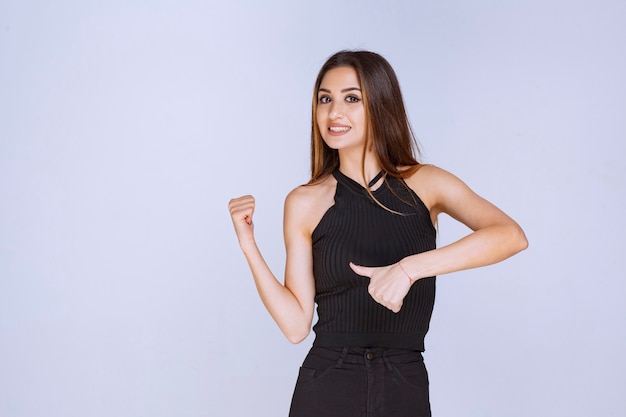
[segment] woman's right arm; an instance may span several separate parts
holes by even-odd
[[[312,270],[312,249],[309,228],[306,224],[305,209],[301,192],[296,189],[285,200],[284,234],[287,256],[284,285],[278,281],[263,258],[254,238],[253,224],[252,219],[255,206],[254,196],[245,196],[229,201],[229,208],[239,243],[252,273],[256,287],[263,303],[274,320],[290,342],[298,343],[305,339],[310,332],[313,315],[315,290]]]

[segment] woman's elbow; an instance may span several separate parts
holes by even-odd
[[[529,243],[525,234],[521,227],[519,225],[515,224],[511,231],[511,236],[510,240],[511,242],[511,246],[513,250],[513,254],[518,253],[528,248]]]
[[[287,333],[285,331],[285,335],[289,342],[293,344],[298,344],[300,343],[307,338],[310,332],[310,331],[309,327],[305,330],[301,330]]]
[[[290,320],[286,320],[279,324],[280,329],[289,342],[293,344],[298,344],[307,338],[311,331],[313,315],[313,308],[310,309],[310,314],[302,313],[304,314],[294,314],[290,317]]]

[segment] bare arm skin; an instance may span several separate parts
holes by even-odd
[[[284,237],[286,249],[286,264],[284,285],[278,281],[263,258],[254,238],[252,219],[255,205],[254,197],[248,196],[232,199],[229,203],[229,208],[240,246],[251,270],[260,298],[270,314],[290,342],[299,343],[310,333],[314,310],[314,301],[315,291],[313,275],[311,232],[325,211],[332,203],[326,196],[327,189],[323,186],[298,187],[288,195],[285,202],[284,223]]]
[[[405,181],[419,195],[429,209],[434,223],[440,213],[445,213],[469,227],[473,232],[467,236],[447,246],[407,257],[392,265],[370,268],[350,264],[352,268],[357,274],[370,278],[369,293],[376,301],[395,312],[399,311],[412,282],[422,278],[483,266],[499,262],[525,249],[528,243],[522,230],[518,224],[494,205],[479,196],[454,175],[434,166],[425,166]]]

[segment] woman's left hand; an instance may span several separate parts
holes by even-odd
[[[375,301],[397,314],[402,307],[404,298],[408,292],[413,282],[409,278],[404,272],[398,263],[386,266],[378,267],[367,267],[354,264],[351,262],[349,267],[357,274],[369,278],[370,282],[368,288],[368,292]]]

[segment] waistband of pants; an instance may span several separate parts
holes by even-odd
[[[339,366],[343,363],[362,364],[373,361],[381,360],[386,363],[391,362],[402,362],[406,360],[414,361],[417,360],[423,360],[422,352],[417,350],[377,347],[345,347],[341,348],[335,347],[329,347],[313,346],[310,351],[309,354],[318,356],[330,360],[336,361]]]

